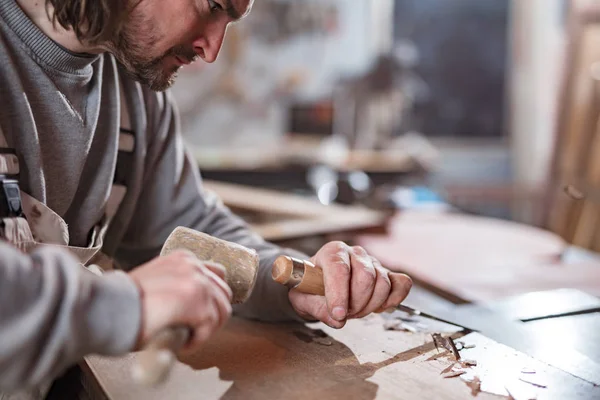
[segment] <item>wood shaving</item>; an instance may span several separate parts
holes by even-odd
[[[563,190],[567,195],[573,199],[578,200],[583,200],[585,196],[582,192],[571,185],[568,185],[564,186]]]
[[[444,337],[438,333],[434,333],[432,336],[435,347],[439,352],[439,347],[444,348],[452,353],[452,354],[457,362],[461,359],[460,355],[452,338],[448,337]]]
[[[464,367],[473,366],[477,366],[477,361],[475,360],[463,360],[459,363]]]
[[[531,368],[525,367],[521,370],[521,373],[526,374],[535,374],[536,372],[537,371]]]
[[[475,376],[471,381],[467,382],[467,387],[468,385],[471,389],[471,394],[476,397],[481,390],[481,381],[479,377]]]
[[[467,345],[463,345],[463,349],[471,349],[476,347],[476,345],[474,344],[469,344]]]
[[[455,370],[457,371],[452,371],[443,376],[445,378],[452,378],[457,377],[466,373],[468,371],[462,370]]]

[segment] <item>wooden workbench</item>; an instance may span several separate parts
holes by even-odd
[[[289,324],[281,325],[257,323],[235,318],[199,353],[187,360],[191,367],[181,363],[177,364],[168,381],[162,386],[150,389],[137,386],[130,381],[130,370],[135,360],[135,354],[115,359],[92,357],[87,360],[89,378],[97,397],[113,400],[220,399],[473,399],[472,389],[460,377],[443,378],[453,364],[450,353],[436,351],[429,334],[422,332],[415,333],[383,330],[383,321],[389,313],[351,321],[341,330],[333,330],[321,324]],[[513,393],[537,393],[538,399],[599,398],[600,388],[537,361],[475,333],[471,333],[459,339],[468,344],[475,344],[476,348],[461,350],[463,359],[474,359],[479,363],[469,373],[483,377],[484,390],[507,394],[505,386]],[[518,379],[523,368],[533,369],[538,383],[542,381],[547,388],[540,388]],[[435,331],[456,331],[455,327],[430,321],[428,327]],[[480,391],[478,399],[497,399],[502,397]],[[453,337],[462,337],[460,332]]]

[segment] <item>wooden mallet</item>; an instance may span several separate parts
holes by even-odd
[[[245,302],[250,296],[255,284],[259,266],[259,256],[255,251],[235,243],[230,242],[184,227],[178,227],[170,235],[165,242],[161,251],[161,256],[168,255],[174,251],[184,249],[190,251],[203,261],[208,261],[221,264],[226,269],[225,280],[233,292],[232,303],[237,304]],[[162,330],[153,336],[137,356],[132,372],[132,376],[135,382],[145,385],[156,385],[165,380],[181,349],[190,340],[191,330],[186,326],[176,326]],[[324,295],[324,291],[322,271],[307,261],[298,260],[285,256],[280,256],[273,264],[273,279],[282,284],[308,294]]]

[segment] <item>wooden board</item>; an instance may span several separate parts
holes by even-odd
[[[188,360],[192,367],[178,364],[166,384],[158,388],[151,389],[135,386],[129,378],[130,370],[135,360],[135,354],[116,359],[92,357],[87,360],[94,379],[109,400],[198,399],[350,399],[472,399],[471,389],[459,378],[446,379],[440,374],[450,370],[453,363],[448,352],[435,351],[430,334],[386,331],[382,327],[384,315],[374,315],[366,319],[350,321],[343,330],[334,330],[319,324],[302,325],[294,324],[262,324],[234,318],[224,330],[198,354]],[[539,399],[590,398],[600,395],[600,389],[563,372],[547,366],[477,334],[470,334],[461,339],[467,344],[476,344],[475,349],[463,350],[464,358],[477,359],[476,373],[486,377],[486,385],[497,388],[506,385],[519,386],[513,379],[523,367],[535,368],[548,382],[548,389],[539,390]],[[497,399],[502,397],[486,393],[478,393],[477,399]],[[318,344],[319,340],[329,341],[330,345]],[[319,329],[328,334],[326,338],[316,339],[323,336]],[[536,389],[531,384],[525,384],[530,389]],[[436,330],[441,326],[429,326]]]
[[[267,240],[278,241],[309,236],[352,231],[385,226],[389,216],[388,213],[376,211],[363,207],[356,206],[324,205],[313,199],[301,196],[271,190],[259,189],[248,186],[212,181],[205,181],[204,186],[218,195],[226,205],[233,208],[271,216],[278,216],[278,218],[268,218],[263,222],[250,224],[255,232]]]
[[[514,295],[536,291],[563,288],[574,288],[593,295],[600,295],[600,262],[584,261],[565,264],[559,261],[566,244],[555,234],[532,227],[495,219],[453,214],[408,213],[395,216],[390,223],[388,235],[361,235],[354,241],[364,247],[390,269],[406,272],[417,281],[448,295],[463,301],[487,302]]]

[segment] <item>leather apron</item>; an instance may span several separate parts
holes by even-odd
[[[104,216],[93,228],[90,234],[90,239],[86,247],[69,246],[69,231],[66,223],[58,214],[41,202],[19,189],[18,180],[20,169],[16,150],[10,149],[0,126],[0,182],[4,197],[8,202],[9,215],[0,215],[0,240],[5,240],[25,253],[29,253],[37,249],[50,246],[70,252],[82,266],[98,274],[113,267],[112,260],[101,252],[105,235],[109,225],[127,192],[127,188],[123,184],[113,183],[105,208]],[[135,146],[135,139],[132,133],[128,106],[121,86],[120,96],[121,122],[118,154],[133,153]],[[49,382],[38,387],[11,394],[0,394],[0,400],[43,400],[53,382]]]

